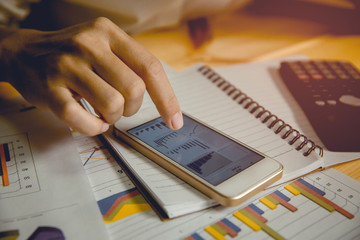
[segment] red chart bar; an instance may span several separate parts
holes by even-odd
[[[5,186],[9,186],[9,180],[7,168],[6,163],[7,161],[6,156],[8,156],[8,153],[5,153],[5,149],[4,145],[6,144],[0,144],[0,158],[1,164],[2,176],[2,185]],[[8,149],[7,147],[6,149]]]

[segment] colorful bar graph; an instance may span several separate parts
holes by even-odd
[[[336,204],[325,197],[326,193],[320,189],[302,179],[297,180],[283,187],[296,197],[300,194],[304,196],[321,207],[331,212],[336,211],[343,215],[346,218],[351,219],[355,217],[354,215]],[[285,239],[283,236],[267,225],[268,220],[262,215],[268,210],[263,210],[253,203],[231,214],[255,232],[261,230],[273,238],[279,240]],[[216,240],[224,239],[228,235],[233,238],[239,236],[240,228],[225,217],[217,222],[204,228],[205,232],[211,235]],[[275,190],[275,191],[259,199],[258,201],[262,203],[272,211],[277,211],[276,208],[279,204],[292,212],[298,211],[297,207],[290,203],[292,198],[289,197],[279,190]],[[185,238],[188,239],[202,239],[202,237],[196,238],[194,236],[195,233],[190,236],[193,238]]]
[[[323,192],[320,190],[313,190],[314,186],[312,186],[312,189],[309,188],[305,185],[303,184],[304,182],[308,184],[308,183],[303,180],[301,181],[297,180],[292,184],[296,184],[299,188],[303,189],[311,194],[320,201],[331,207],[330,209],[334,209],[335,210],[346,217],[350,219],[354,218],[354,215],[350,213],[333,202],[331,201],[319,194],[320,191]],[[320,205],[322,206],[327,209],[324,205]],[[325,196],[325,193],[324,194]]]
[[[10,186],[9,179],[6,162],[10,161],[9,153],[8,144],[0,144],[0,155],[1,167],[1,171],[0,171],[2,180],[2,184],[5,188],[5,186]]]

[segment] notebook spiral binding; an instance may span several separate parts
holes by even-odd
[[[288,144],[293,145],[300,141],[299,145],[295,149],[298,151],[308,148],[303,153],[304,156],[308,156],[317,149],[319,150],[319,155],[323,157],[323,148],[317,145],[312,141],[284,121],[273,114],[244,93],[219,75],[207,66],[202,66],[197,70],[200,72],[216,85],[229,96],[235,101],[241,105],[257,118],[262,119],[261,122],[265,124],[268,124],[268,128],[273,129],[276,135],[285,132],[281,135],[282,139],[286,139],[290,137]],[[277,128],[273,127],[277,126]]]

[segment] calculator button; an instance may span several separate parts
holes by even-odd
[[[320,80],[323,79],[323,76],[319,74],[314,74],[313,73],[312,78],[316,80]]]
[[[316,101],[315,100],[315,104],[322,107],[323,106],[327,105],[326,104],[324,101],[320,100]]]
[[[327,100],[327,104],[331,106],[336,106],[337,102],[336,100]]]
[[[305,74],[302,74],[298,75],[298,78],[301,80],[308,80],[309,78],[309,76]]]
[[[360,98],[356,97],[352,95],[342,95],[339,100],[341,102],[348,105],[356,107],[360,107]]]
[[[332,74],[329,74],[325,75],[327,79],[336,79],[336,76]]]

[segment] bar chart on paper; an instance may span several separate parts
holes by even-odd
[[[302,178],[270,192],[238,210],[219,219],[189,235],[186,239],[265,239],[269,238],[278,239],[360,239],[360,192],[359,188],[354,188],[341,183],[331,176],[320,173],[316,173]]]
[[[28,138],[26,133],[24,133],[6,136],[0,136],[0,174],[1,178],[0,191],[0,198],[5,198],[12,197],[39,191],[40,188],[32,154],[29,143]]]

